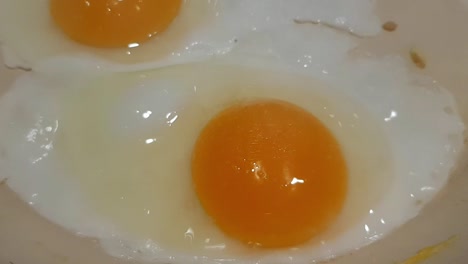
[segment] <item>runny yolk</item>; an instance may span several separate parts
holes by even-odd
[[[126,47],[129,45],[135,45],[146,41],[155,35],[164,31],[178,14],[182,0],[50,0],[50,11],[53,19],[66,35],[77,42],[95,47]]]
[[[204,209],[214,220],[218,227],[228,235],[250,245],[269,248],[294,246],[310,239],[325,229],[336,219],[342,208],[347,191],[347,167],[338,143],[332,134],[320,121],[307,111],[292,104],[281,101],[259,101],[235,106],[225,110],[213,118],[202,131],[195,145],[192,160],[192,174],[195,190]]]

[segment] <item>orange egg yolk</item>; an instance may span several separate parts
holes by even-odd
[[[182,0],[50,0],[50,11],[53,19],[66,35],[77,42],[95,47],[125,47],[145,42],[155,35],[162,32],[168,27],[179,12]]]
[[[218,227],[228,235],[250,245],[268,248],[295,246],[312,238],[328,227],[337,217],[342,209],[347,191],[347,167],[338,143],[330,131],[313,115],[301,108],[283,101],[258,101],[229,108],[213,118],[202,131],[195,145],[192,160],[192,174],[195,190],[204,209],[214,220]]]

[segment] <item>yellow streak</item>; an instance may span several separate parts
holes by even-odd
[[[453,243],[456,238],[457,237],[453,236],[448,239],[447,240],[437,244],[425,248],[418,251],[417,254],[402,262],[400,263],[403,264],[416,264],[421,263],[426,260],[445,249]]]

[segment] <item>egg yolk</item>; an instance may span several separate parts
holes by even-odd
[[[153,36],[164,31],[178,14],[182,0],[50,0],[50,11],[53,19],[66,35],[72,39],[80,43],[96,47],[126,47],[133,44],[134,45],[147,41]]]
[[[269,248],[293,246],[307,241],[328,227],[337,217],[342,209],[347,191],[347,167],[338,143],[330,131],[314,116],[300,107],[283,101],[269,100],[248,103],[234,106],[223,111],[213,118],[202,131],[195,145],[192,160],[192,176],[195,190],[202,205],[208,215],[212,217],[217,226],[228,235],[250,245]]]

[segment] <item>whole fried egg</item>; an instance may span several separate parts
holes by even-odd
[[[152,261],[170,261],[176,263],[229,261],[235,263],[308,263],[345,254],[381,238],[413,217],[444,185],[463,145],[463,126],[450,93],[441,87],[435,87],[427,77],[409,74],[405,62],[399,57],[375,58],[352,58],[347,53],[357,45],[351,37],[331,29],[304,25],[290,25],[246,36],[229,54],[201,62],[127,73],[50,74],[30,72],[19,78],[0,102],[1,154],[1,176],[8,177],[7,184],[44,217],[78,234],[98,238],[106,251],[115,256]],[[301,48],[291,47],[290,42],[302,43]],[[283,169],[278,176],[275,168],[279,163]],[[278,147],[272,156],[271,144]]]
[[[292,23],[295,19],[326,23],[364,35],[372,35],[379,31],[379,21],[373,13],[373,4],[367,0],[316,0],[312,1],[302,0],[292,3],[286,0],[236,1],[186,0],[127,0],[123,1],[109,0],[0,0],[0,42],[6,64],[11,67],[36,68],[46,61],[64,57],[79,59],[99,68],[114,68],[120,66],[127,70],[132,67],[143,68],[153,68],[158,66],[196,60],[206,55],[226,53],[235,45],[236,39],[248,33]]]

